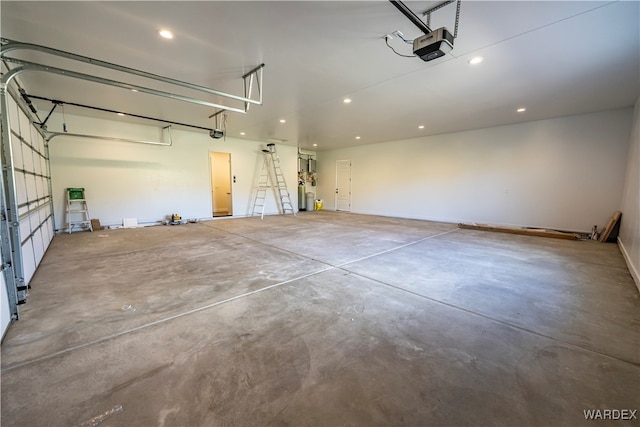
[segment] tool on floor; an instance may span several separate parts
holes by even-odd
[[[93,231],[86,199],[85,198],[85,188],[66,188],[67,196],[67,212],[68,233],[70,234],[75,226],[84,229],[88,229],[88,231]]]
[[[296,216],[291,200],[290,194],[288,190],[283,172],[280,165],[280,160],[274,143],[268,143],[266,149],[262,150],[264,156],[264,160],[258,182],[252,215],[260,214],[263,220],[268,189],[274,189],[280,202],[280,209],[283,215],[289,212]]]

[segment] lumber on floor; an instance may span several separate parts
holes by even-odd
[[[492,226],[484,224],[468,224],[460,223],[457,227],[464,229],[469,229],[498,232],[542,237],[554,238],[570,240],[579,240],[580,236],[575,233],[569,233],[552,230],[540,229],[518,228],[502,226]]]
[[[614,229],[620,220],[621,218],[622,213],[620,211],[616,211],[611,218],[602,233],[599,240],[601,243],[606,242]]]

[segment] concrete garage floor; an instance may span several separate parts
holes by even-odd
[[[2,347],[2,426],[417,426],[517,426],[638,425],[638,421],[585,421],[585,409],[640,410],[640,305],[638,293],[616,244],[549,239],[457,229],[456,225],[321,211],[283,217],[224,219],[192,224],[57,235],[33,279],[29,303],[22,307],[22,320],[11,326]]]

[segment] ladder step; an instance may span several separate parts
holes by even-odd
[[[270,143],[267,148],[262,150],[264,158],[263,164],[259,178],[253,208],[253,215],[258,214],[263,218],[266,204],[266,191],[270,188],[275,193],[276,199],[279,199],[279,206],[283,214],[290,212],[295,216],[296,214],[291,201],[284,174],[280,164],[280,159],[276,152],[276,144]]]

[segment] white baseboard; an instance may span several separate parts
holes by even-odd
[[[623,256],[633,279],[640,293],[640,274],[638,270],[638,266],[634,265],[628,252],[624,245],[623,241],[618,236],[617,242]]]

